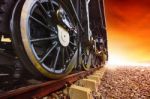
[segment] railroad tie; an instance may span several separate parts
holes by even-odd
[[[83,79],[78,80],[76,83],[69,88],[69,93],[70,99],[78,99],[76,98],[81,99],[101,99],[101,93],[98,92],[98,87],[101,83],[101,79],[102,79],[104,74],[106,70],[106,68],[104,67],[102,68],[101,68],[93,73],[94,74],[90,75]]]
[[[72,85],[70,88],[69,93],[70,99],[92,99],[92,93],[91,95],[92,91],[88,88],[87,88],[75,85]]]

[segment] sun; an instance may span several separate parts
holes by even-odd
[[[108,64],[115,65],[122,65],[127,63],[127,60],[123,57],[122,56],[117,54],[118,55],[109,54],[109,59]]]
[[[109,59],[107,63],[107,67],[109,68],[113,68],[111,69],[118,67],[124,67],[125,66],[126,67],[137,66],[140,64],[129,60],[128,59],[128,58],[120,54],[121,55],[117,54],[109,54]]]
[[[123,57],[122,55],[117,54],[113,55],[115,54],[109,54],[109,59],[106,65],[107,67],[111,69],[115,69],[117,67],[132,67],[136,66],[137,67],[149,67],[150,65],[149,63],[146,63],[134,62],[129,59],[129,61],[127,57]]]

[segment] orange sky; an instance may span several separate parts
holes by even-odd
[[[128,62],[128,63],[132,62],[145,63],[150,63],[150,0],[104,0],[105,2],[106,19],[107,23],[108,38],[109,56],[109,61],[112,62],[120,62],[124,63]]]

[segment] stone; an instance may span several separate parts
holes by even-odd
[[[86,79],[82,79],[80,80],[79,81],[79,86],[86,87],[86,88],[90,88],[92,91],[97,92],[98,90],[98,85],[99,85],[96,80]]]
[[[69,93],[70,99],[93,99],[92,92],[90,89],[91,88],[87,88],[75,85],[72,85],[69,90]]]

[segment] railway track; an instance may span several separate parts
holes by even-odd
[[[24,87],[23,87],[13,90],[6,92],[0,94],[0,99],[6,99],[10,98],[17,99],[40,99],[48,95],[49,95],[49,94],[61,89],[62,88],[68,87],[75,83],[77,81],[86,77],[87,76],[91,75],[94,72],[100,68],[99,66],[99,68],[95,68],[91,69],[88,71],[83,71],[69,75],[61,79],[57,80],[48,81],[40,84],[32,85]]]

